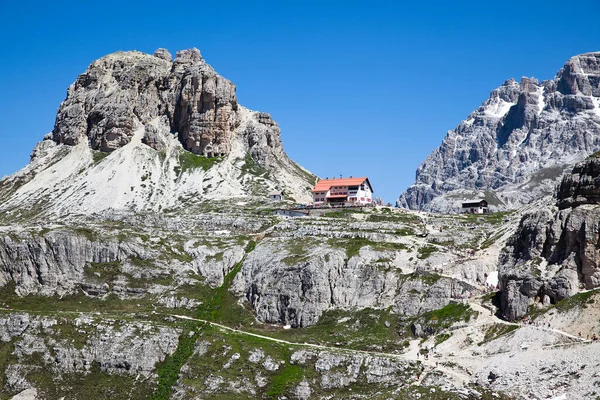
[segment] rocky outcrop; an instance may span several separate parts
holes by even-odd
[[[238,296],[243,296],[252,305],[259,320],[297,327],[305,327],[317,323],[324,312],[337,309],[346,310],[355,310],[367,308],[386,309],[391,307],[396,314],[411,316],[443,307],[454,299],[464,298],[478,291],[475,287],[457,279],[422,273],[403,274],[401,269],[385,267],[381,260],[397,258],[394,252],[376,251],[368,247],[362,248],[358,254],[348,258],[345,251],[322,243],[312,243],[303,255],[290,255],[287,249],[294,246],[293,240],[263,240],[253,252],[248,255],[243,264],[242,269],[234,281],[233,290]]]
[[[520,318],[527,313],[529,307],[535,299],[540,303],[556,302],[573,295],[581,288],[592,289],[600,286],[600,253],[597,246],[600,241],[600,209],[597,205],[598,194],[597,177],[598,159],[594,157],[575,166],[572,173],[565,175],[556,195],[558,208],[550,206],[529,213],[523,216],[516,234],[510,239],[499,260],[499,273],[503,313],[510,319]]]
[[[145,127],[144,143],[158,150],[164,150],[164,143],[171,134],[176,134],[185,150],[209,157],[226,155],[231,152],[232,140],[244,140],[254,159],[261,163],[269,159],[267,148],[280,154],[282,150],[279,128],[267,113],[258,113],[253,124],[236,133],[236,129],[248,118],[241,110],[237,102],[235,85],[219,75],[203,58],[198,49],[193,49],[178,51],[174,61],[167,49],[158,49],[153,56],[138,52],[120,52],[108,55],[92,63],[86,71],[69,87],[66,98],[59,108],[52,136],[54,142],[74,145],[83,140],[87,140],[92,149],[107,152],[114,151],[130,142],[137,128]]]
[[[552,80],[540,82],[532,78],[523,78],[520,83],[510,79],[491,93],[489,98],[454,129],[448,132],[442,143],[417,169],[415,182],[399,197],[398,204],[406,208],[440,211],[456,210],[460,202],[453,193],[460,195],[462,190],[494,190],[502,201],[497,204],[499,208],[515,207],[550,193],[551,187],[546,181],[557,183],[563,167],[600,149],[600,90],[598,84],[600,77],[600,53],[589,53],[572,57]],[[433,199],[443,195],[443,200],[432,203]],[[536,175],[541,170],[546,174]]]
[[[148,282],[166,275],[186,276],[191,271],[203,280],[204,284],[214,287],[220,286],[226,274],[242,259],[244,252],[243,243],[227,243],[227,248],[221,249],[205,243],[197,244],[192,240],[178,248],[174,247],[174,240],[162,246],[151,242],[147,244],[135,237],[119,240],[101,236],[99,232],[82,229],[59,229],[55,231],[17,235],[0,236],[0,288],[10,283],[15,285],[16,293],[22,296],[33,294],[53,296],[72,294],[81,290],[89,296],[101,296],[112,293],[124,298],[152,293],[157,294],[164,292],[166,288],[159,290],[149,285],[140,286],[139,281]],[[168,307],[192,308],[195,303],[189,299],[173,297],[167,293],[158,301]],[[163,257],[165,252],[170,253],[170,258]]]
[[[23,295],[38,292],[48,294],[63,294],[71,292],[83,279],[86,263],[108,263],[117,261],[124,258],[124,254],[134,254],[116,242],[94,243],[84,236],[71,232],[53,232],[43,236],[30,238],[26,240],[8,236],[0,236],[0,287],[10,282],[14,282],[19,293]]]
[[[238,108],[234,85],[219,75],[205,62],[197,49],[179,51],[171,63],[171,55],[164,49],[158,49],[153,56],[137,52],[127,52],[111,54],[93,62],[85,73],[81,74],[73,85],[69,88],[66,100],[62,103],[58,112],[52,138],[58,143],[73,145],[86,138],[94,150],[112,151],[128,143],[139,126],[146,126],[166,116],[168,131],[161,134],[177,133],[185,149],[206,156],[229,154],[233,132],[239,123],[235,114]],[[160,148],[153,140],[147,140],[146,145]]]
[[[362,383],[361,394],[352,397],[372,397],[373,392],[398,387],[403,383],[414,381],[419,367],[416,362],[390,358],[375,354],[328,351],[320,351],[307,348],[290,347],[288,354],[279,354],[265,355],[267,351],[273,354],[272,347],[263,345],[262,348],[250,347],[244,342],[236,343],[236,352],[229,346],[224,346],[222,341],[204,340],[196,345],[196,351],[183,368],[177,385],[174,390],[173,398],[182,400],[202,396],[224,393],[239,397],[262,398],[261,394],[271,388],[274,374],[282,373],[282,369],[297,371],[311,371],[297,377],[303,379],[291,382],[286,386],[295,399],[309,399],[314,393],[325,394],[333,398],[341,398],[345,396],[337,391],[355,388],[352,393],[360,392],[355,385]],[[206,358],[212,362],[206,363]]]
[[[14,215],[22,215],[22,208],[29,208],[37,214],[56,216],[74,213],[89,214],[108,209],[160,210],[181,207],[185,200],[229,200],[236,197],[258,197],[264,199],[271,190],[284,190],[287,196],[299,202],[308,202],[315,177],[291,160],[283,150],[279,127],[268,113],[251,111],[237,103],[235,86],[207,64],[197,49],[178,51],[174,61],[164,48],[151,55],[133,51],[110,54],[93,62],[68,89],[66,98],[58,110],[53,132],[34,148],[30,164],[15,174],[0,181],[0,211],[18,210]]]
[[[92,317],[79,317],[72,320],[58,317],[33,316],[28,314],[11,314],[0,318],[0,345],[8,344],[12,348],[10,364],[5,372],[8,379],[3,381],[2,393],[18,392],[41,384],[37,381],[31,382],[31,377],[39,377],[41,373],[50,378],[60,378],[75,374],[104,373],[110,375],[128,376],[132,381],[140,379],[141,383],[148,378],[153,378],[157,364],[176,351],[181,329],[139,322],[108,320],[98,321]],[[47,384],[44,389],[49,389]]]
[[[577,164],[571,173],[564,176],[557,193],[558,205],[560,209],[564,209],[578,206],[584,204],[600,204],[600,157],[594,156],[584,162]]]

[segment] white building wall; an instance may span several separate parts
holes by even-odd
[[[367,185],[366,180],[363,184],[364,186],[364,190],[361,190],[359,184],[359,189],[357,192],[357,203],[362,205],[371,204],[372,200],[372,193],[370,189],[368,183]]]
[[[484,214],[485,212],[485,208],[483,207],[465,207],[461,209],[462,213],[473,214]]]

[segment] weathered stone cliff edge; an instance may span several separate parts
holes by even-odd
[[[600,176],[600,159],[592,157],[574,166],[572,172],[564,175],[557,193],[556,206],[543,206],[539,209],[524,215],[515,235],[509,241],[499,260],[500,284],[502,295],[502,311],[510,319],[516,319],[524,316],[535,301],[545,304],[555,303],[576,293],[581,289],[591,289],[600,286],[600,253],[597,246],[600,241],[600,209],[598,202],[600,187],[597,182]]]

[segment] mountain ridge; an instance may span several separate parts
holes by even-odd
[[[449,194],[456,198],[467,198],[481,190],[492,190],[500,200],[499,209],[513,208],[527,203],[535,198],[551,194],[563,171],[600,148],[600,51],[573,56],[556,75],[554,79],[540,82],[534,78],[523,78],[518,83],[512,78],[490,93],[490,97],[455,128],[447,133],[440,146],[429,155],[417,169],[415,182],[399,196],[398,205],[406,208],[445,212],[456,211],[461,204],[445,195]],[[539,181],[531,179],[536,172],[552,167],[560,172]]]

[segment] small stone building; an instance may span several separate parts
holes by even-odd
[[[273,201],[281,201],[283,198],[283,191],[273,191],[268,194],[269,199]]]
[[[488,202],[485,200],[471,200],[473,201],[463,202],[462,204],[461,213],[472,214],[488,214],[489,212]]]

